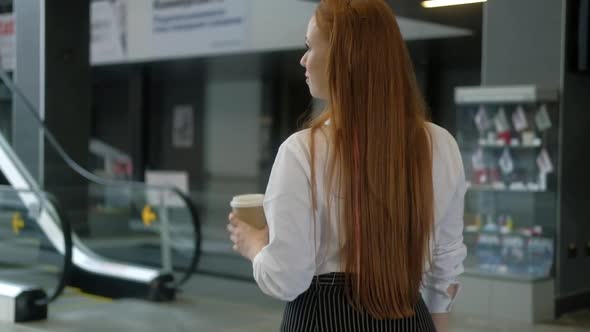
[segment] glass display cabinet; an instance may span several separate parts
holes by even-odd
[[[468,250],[464,276],[473,287],[487,287],[488,293],[481,292],[482,301],[489,299],[487,306],[479,313],[486,314],[499,313],[498,318],[508,318],[529,321],[535,321],[545,316],[533,307],[539,296],[549,297],[546,302],[553,302],[553,281],[555,261],[555,241],[557,230],[557,175],[559,171],[558,157],[559,119],[558,91],[531,86],[508,86],[504,87],[462,87],[455,90],[457,125],[456,138],[462,155],[468,187],[465,198],[465,222],[464,237]],[[516,292],[504,299],[491,290],[501,286]],[[518,310],[509,304],[520,291],[523,299],[532,302],[518,304]],[[527,305],[530,312],[521,317],[511,317],[514,313],[522,311]],[[502,314],[504,309],[513,311]]]

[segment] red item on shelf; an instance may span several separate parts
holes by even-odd
[[[474,170],[474,177],[473,182],[476,184],[484,184],[488,182],[488,178],[487,171],[486,169],[477,169],[479,170]]]
[[[503,141],[507,145],[509,145],[511,140],[511,135],[510,131],[504,131],[506,132],[501,132],[497,134],[497,137]]]

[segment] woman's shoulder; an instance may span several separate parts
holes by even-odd
[[[454,138],[449,131],[442,127],[433,123],[427,121],[426,125],[427,129],[430,133],[431,137],[435,143],[445,143],[447,144],[455,142]]]
[[[458,144],[453,136],[449,131],[444,128],[433,123],[427,122],[427,129],[430,135],[431,141],[432,139],[434,153],[445,154],[450,154],[450,157],[456,157],[459,152]]]
[[[298,131],[289,136],[282,144],[282,148],[289,148],[299,150],[308,154],[311,148],[311,143],[312,135],[311,137],[312,128],[307,128]],[[324,129],[318,129],[314,131],[313,139],[315,144],[315,149],[323,149],[327,144],[327,137]]]
[[[445,129],[433,123],[427,123],[427,127],[432,141],[433,165],[433,170],[435,177],[440,180],[444,178],[452,183],[459,181],[464,177],[463,164],[460,151],[457,142],[451,133]]]

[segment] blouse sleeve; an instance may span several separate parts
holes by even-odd
[[[313,227],[309,174],[310,167],[304,148],[300,145],[294,139],[290,138],[280,147],[272,169],[264,200],[264,209],[269,229],[269,244],[258,253],[253,260],[253,271],[255,280],[263,292],[276,298],[286,301],[293,300],[299,295],[309,288],[315,272],[315,238],[319,238],[319,234],[313,234],[317,230]]]
[[[433,249],[432,247],[431,265],[427,268],[423,278],[422,295],[428,308],[431,313],[445,313],[451,311],[453,303],[461,288],[457,278],[464,270],[463,263],[467,253],[463,240],[463,233],[464,223],[463,219],[464,209],[464,198],[466,190],[466,183],[462,160],[455,141],[449,133],[444,143],[445,158],[441,158],[440,162],[434,166],[444,169],[437,174],[443,174],[444,179],[435,178],[434,183],[440,187],[434,192],[443,197],[434,197],[438,203],[445,202],[444,206],[436,207],[443,210],[435,224]],[[454,297],[448,294],[449,286],[456,286]]]

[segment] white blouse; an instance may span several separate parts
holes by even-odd
[[[311,284],[313,276],[333,272],[341,272],[338,233],[339,223],[336,219],[337,204],[332,204],[329,212],[325,200],[323,174],[327,164],[328,143],[322,131],[315,133],[316,147],[316,174],[318,203],[315,224],[312,214],[310,186],[311,182],[309,138],[309,129],[294,134],[281,145],[274,163],[265,195],[264,208],[269,228],[269,244],[262,249],[253,260],[254,278],[264,293],[282,300],[291,301],[308,289]],[[458,285],[457,276],[463,272],[463,261],[466,255],[466,248],[463,242],[463,207],[466,184],[461,156],[456,141],[446,130],[433,124],[428,124],[433,141],[433,176],[435,207],[434,245],[432,251],[432,265],[426,267],[421,290],[424,299],[431,313],[450,312],[454,299],[446,293],[450,285]],[[326,219],[330,212],[329,227]]]

